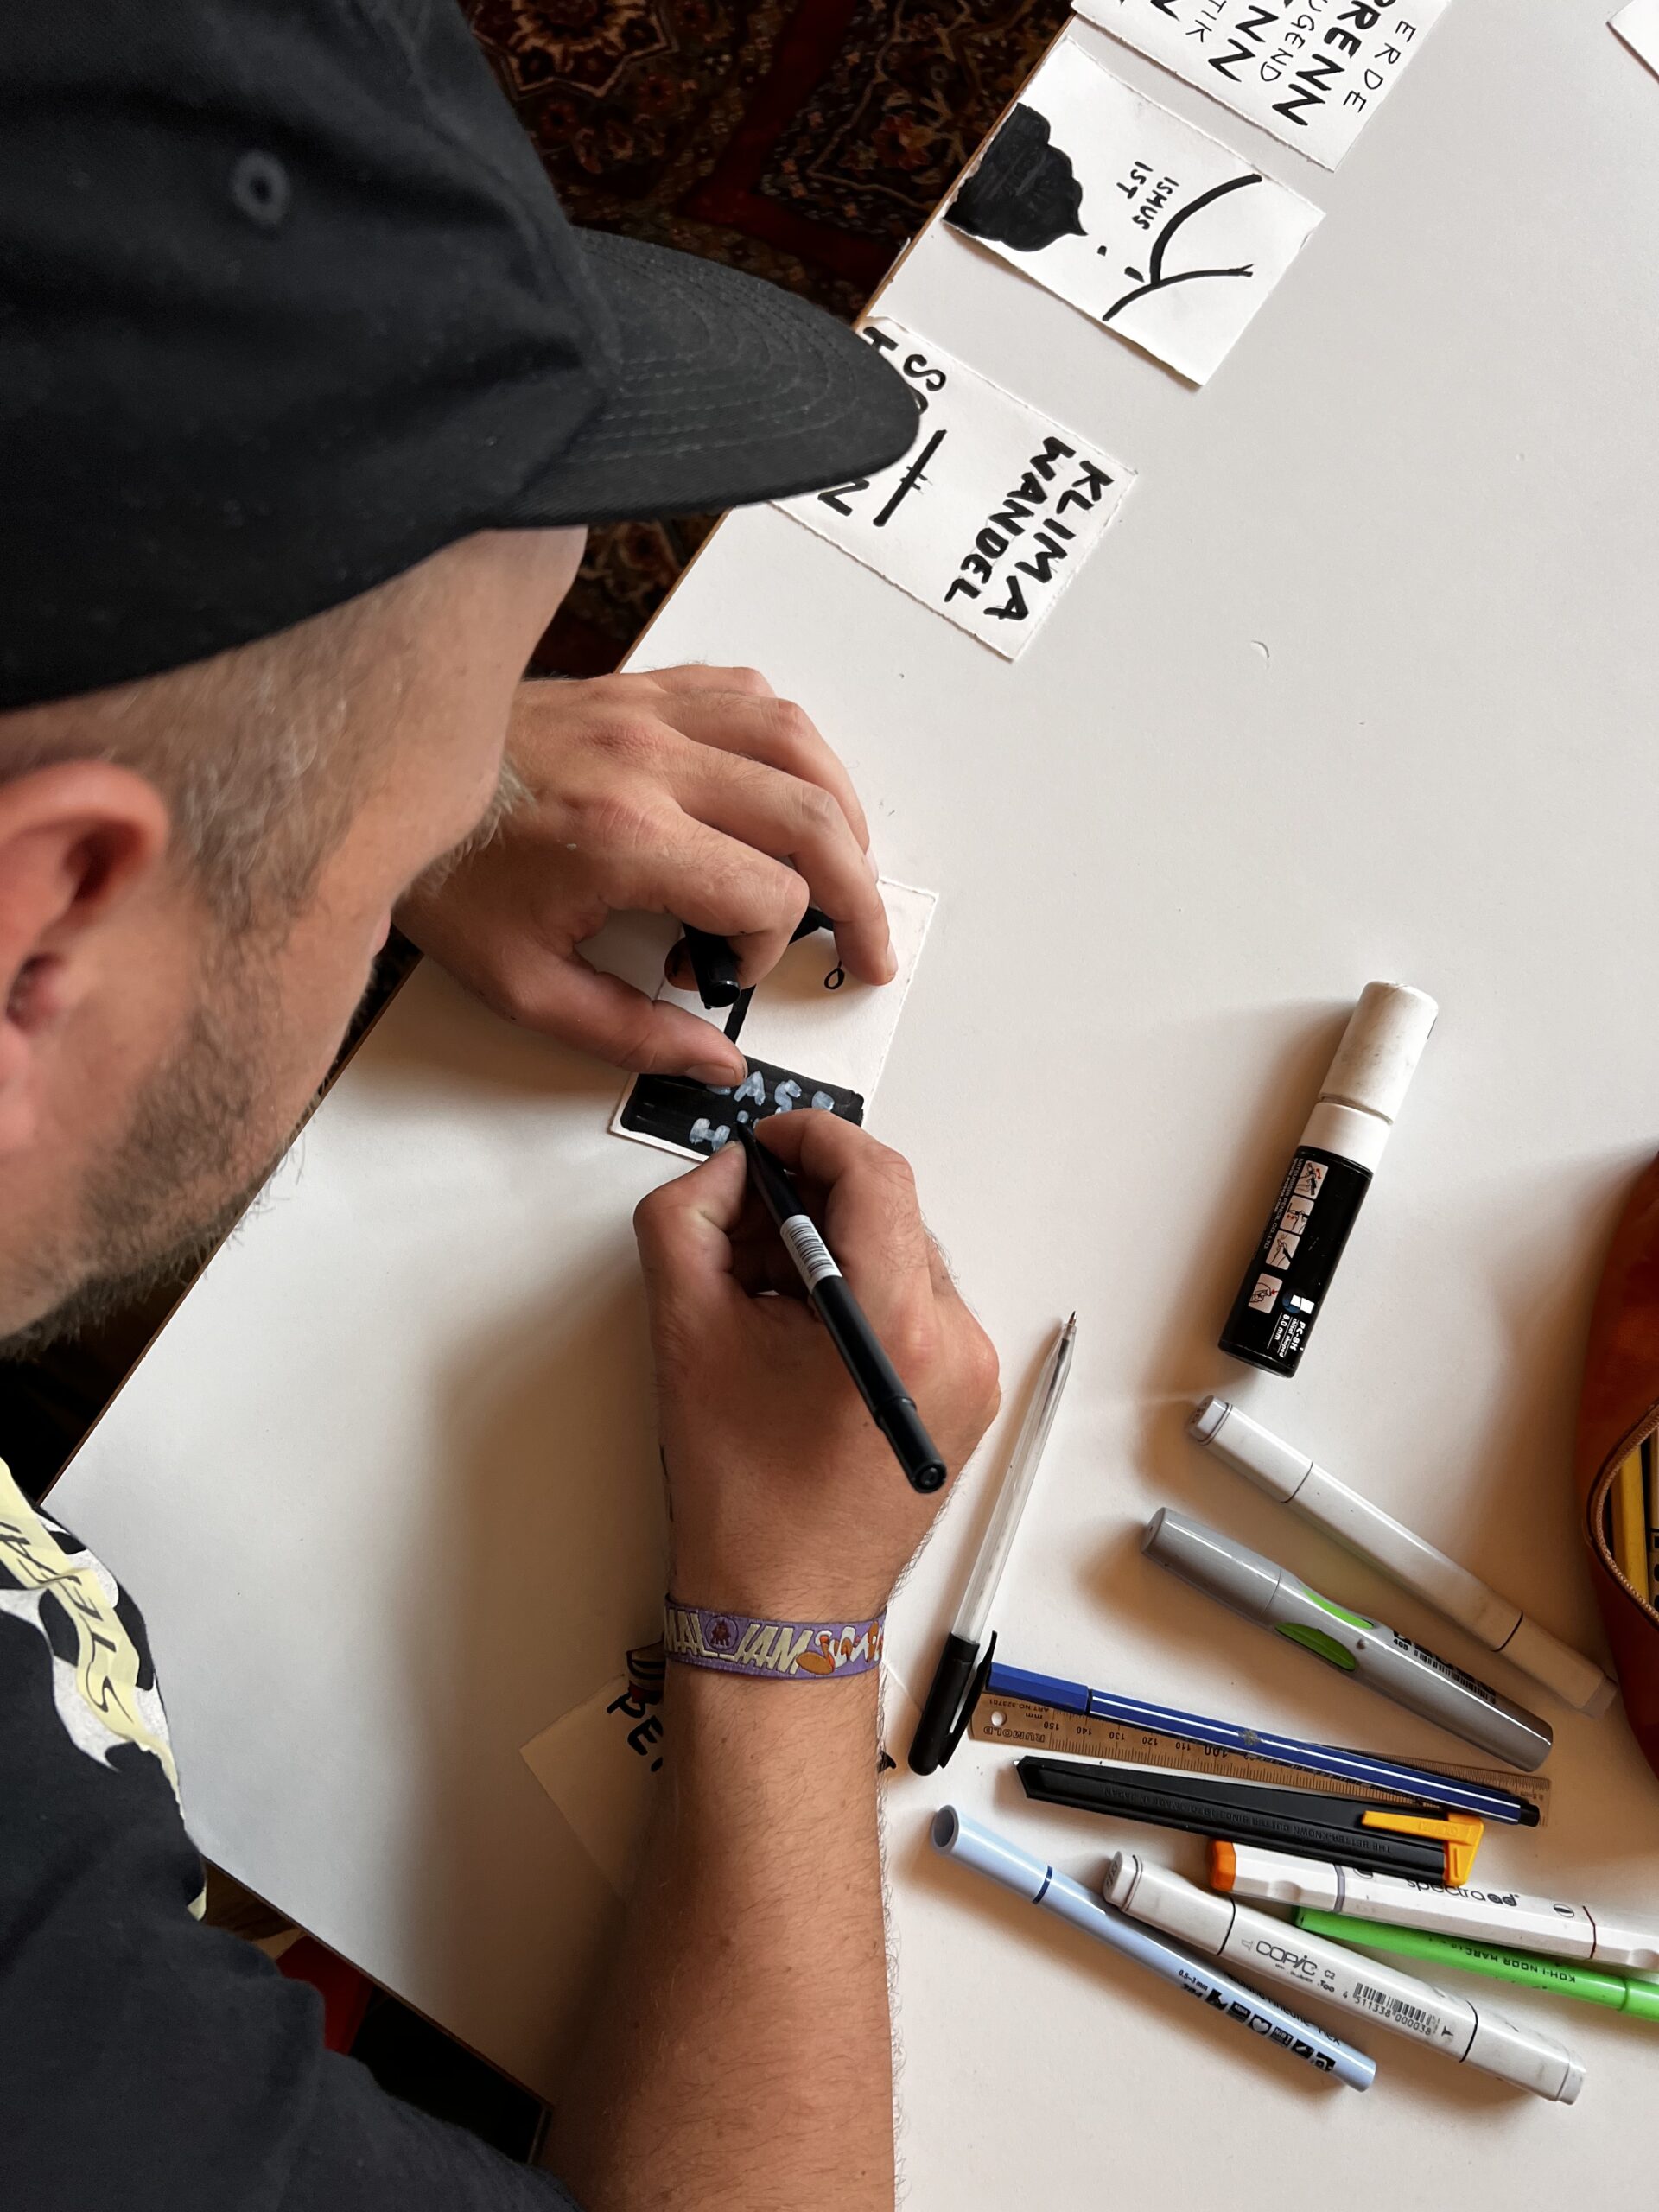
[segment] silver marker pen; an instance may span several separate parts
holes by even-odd
[[[1541,1766],[1553,1745],[1549,1724],[1391,1628],[1341,1607],[1312,1589],[1288,1570],[1171,1508],[1161,1508],[1148,1522],[1142,1549],[1161,1566],[1237,1611],[1311,1650],[1325,1662],[1490,1753],[1529,1772]]]
[[[1335,2005],[1550,2101],[1572,2103],[1583,2086],[1584,2066],[1554,2039],[1473,2001],[1223,1896],[1210,1893],[1131,1853],[1121,1853],[1109,1862],[1103,1889],[1108,1903],[1202,1952]]]

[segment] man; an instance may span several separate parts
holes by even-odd
[[[138,16],[110,4],[18,11],[0,42],[0,1334],[31,1342],[222,1230],[260,1181],[328,1065],[392,914],[504,1011],[632,1065],[734,1074],[725,1040],[593,975],[576,950],[612,906],[656,908],[734,937],[751,982],[775,960],[809,897],[833,914],[848,967],[879,983],[892,969],[863,818],[842,770],[810,725],[749,672],[702,669],[514,694],[519,671],[575,571],[583,522],[760,499],[891,463],[914,435],[912,402],[858,340],[766,288],[675,257],[569,232],[448,0],[248,0],[222,11],[181,1]],[[380,2095],[362,2069],[321,2051],[313,1999],[190,1915],[200,1882],[138,1612],[105,1572],[0,1479],[0,2050],[9,2110],[0,2167],[8,2205],[309,2208],[555,2205],[566,2189]],[[783,1681],[677,1664],[664,1699],[670,1782],[620,1959],[555,2118],[551,2163],[588,2209],[889,2205],[893,2186],[889,2024],[876,1831],[874,1628],[836,1643],[836,1671]],[[799,1298],[790,1274],[729,1151],[648,1198],[637,1215],[673,1511],[673,1595],[711,1615],[846,1627],[873,1624],[928,1523]],[[995,1408],[995,1362],[928,1239],[903,1162],[833,1117],[801,1113],[769,1124],[955,1471]]]

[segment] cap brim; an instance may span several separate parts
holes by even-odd
[[[920,412],[909,388],[867,342],[830,315],[771,284],[699,258],[592,231],[575,234],[594,287],[616,322],[616,378],[606,402],[556,460],[524,488],[503,523],[531,527],[644,519],[707,512],[782,497],[873,474],[900,459],[916,439]]]

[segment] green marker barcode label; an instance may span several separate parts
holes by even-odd
[[[1052,1709],[1022,1700],[986,1694],[979,1699],[969,1728],[973,1739],[1117,1764],[1154,1768],[1311,1791],[1380,1803],[1411,1804],[1421,1801],[1363,1783],[1104,1719]],[[1436,1760],[1422,1763],[1455,1779],[1475,1782],[1523,1799],[1537,1807],[1541,1827],[1548,1822],[1550,1783],[1536,1776]]]

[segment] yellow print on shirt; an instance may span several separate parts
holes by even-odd
[[[88,1552],[67,1553],[21,1493],[3,1461],[0,1461],[0,1577],[9,1574],[38,1601],[29,1609],[39,1628],[38,1599],[55,1599],[74,1630],[78,1646],[73,1670],[76,1687],[90,1713],[114,1738],[134,1743],[156,1758],[177,1795],[178,1777],[170,1744],[144,1717],[139,1686],[140,1656],[105,1587],[106,1579]],[[0,1579],[0,1610],[23,1611]]]

